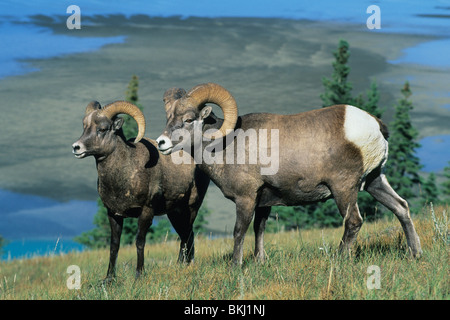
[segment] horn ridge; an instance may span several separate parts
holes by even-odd
[[[101,113],[105,116],[110,119],[119,114],[126,114],[132,117],[137,122],[138,126],[138,134],[134,142],[135,143],[139,142],[143,138],[145,131],[145,118],[141,110],[135,105],[127,101],[116,101],[107,105],[102,109]]]
[[[204,105],[206,103],[213,103],[217,105],[221,108],[224,115],[224,120],[222,126],[214,133],[209,135],[210,139],[213,136],[218,137],[226,135],[227,130],[234,129],[237,121],[238,113],[236,101],[229,91],[220,85],[213,83],[205,83],[193,87],[186,95],[187,98],[192,100],[193,105],[197,107]]]

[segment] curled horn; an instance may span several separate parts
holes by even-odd
[[[192,104],[198,107],[200,107],[207,103],[213,103],[217,105],[221,108],[224,115],[224,121],[220,129],[213,133],[208,135],[210,139],[213,136],[217,138],[225,136],[228,130],[234,130],[238,116],[237,104],[230,92],[220,85],[213,83],[207,83],[205,84],[201,84],[194,87],[186,94],[186,98],[191,100]]]
[[[134,118],[138,125],[138,134],[134,142],[135,143],[139,142],[143,138],[145,131],[145,119],[143,114],[141,110],[135,105],[129,102],[125,101],[116,101],[107,105],[102,109],[101,113],[105,116],[110,119],[119,114],[126,114]]]

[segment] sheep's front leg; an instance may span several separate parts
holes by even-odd
[[[136,237],[137,261],[136,274],[136,278],[138,278],[144,270],[144,250],[146,239],[146,235],[150,226],[151,226],[153,218],[153,211],[149,208],[144,208],[141,214],[138,219],[138,231]]]
[[[115,267],[119,249],[120,247],[120,240],[122,231],[123,223],[123,217],[118,216],[113,213],[108,209],[108,217],[110,224],[111,231],[110,250],[110,256],[109,263],[106,280],[108,282],[112,280],[115,276]]]
[[[178,210],[167,214],[170,221],[175,230],[178,234],[181,240],[179,253],[178,260],[179,263],[190,263],[194,258],[194,242],[193,223],[195,219],[197,213],[197,209],[193,208],[183,208],[182,210]],[[185,213],[190,213],[189,215]]]
[[[254,254],[257,261],[261,263],[265,261],[264,242],[264,232],[267,220],[269,216],[271,211],[271,207],[257,207],[255,210],[254,231],[255,233],[255,250]]]

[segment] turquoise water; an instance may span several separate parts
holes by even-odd
[[[26,239],[9,241],[2,249],[1,260],[8,260],[22,258],[31,258],[35,256],[52,255],[57,255],[75,251],[82,251],[86,248],[84,246],[69,239],[54,238],[50,239]]]

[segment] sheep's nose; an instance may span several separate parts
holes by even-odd
[[[173,145],[169,137],[168,137],[164,134],[163,134],[159,137],[158,137],[156,141],[158,146],[158,149],[163,152],[168,150],[172,148],[173,146]]]
[[[72,150],[73,148],[72,152],[75,153],[80,150],[80,146],[76,143],[75,142],[72,146]]]
[[[160,149],[164,149],[164,145],[166,144],[166,139],[165,139],[166,137],[162,135],[161,136],[157,138],[156,142],[157,142],[159,150]]]

